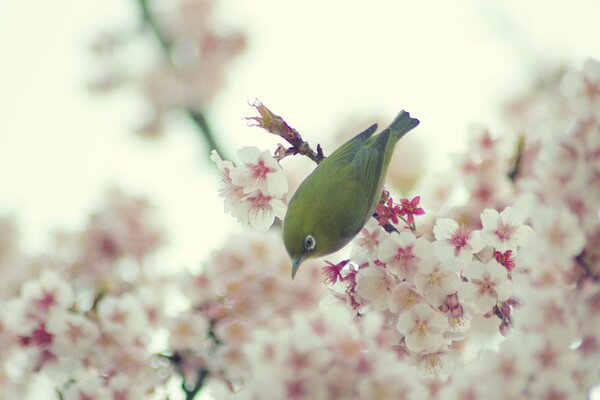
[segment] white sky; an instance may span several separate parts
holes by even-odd
[[[249,36],[249,51],[233,66],[228,84],[210,111],[212,122],[232,154],[236,147],[258,143],[273,148],[276,140],[255,129],[247,128],[241,118],[253,114],[246,102],[257,97],[315,143],[334,130],[348,116],[377,114],[391,117],[403,107],[422,120],[419,132],[431,146],[434,162],[461,147],[468,124],[478,122],[498,125],[498,101],[519,91],[539,66],[563,60],[578,66],[586,56],[600,56],[600,2],[595,0],[547,1],[393,1],[311,0],[301,1],[261,0],[248,1],[226,0],[223,6],[223,19],[239,23]],[[29,246],[39,247],[49,229],[78,226],[110,183],[148,195],[160,206],[171,240],[171,263],[193,265],[204,257],[207,250],[217,247],[229,232],[240,227],[222,212],[222,204],[216,196],[216,178],[204,159],[205,151],[185,124],[173,128],[161,143],[145,143],[129,133],[138,116],[128,95],[100,97],[87,93],[84,86],[91,62],[86,47],[97,32],[130,23],[135,15],[134,0],[55,0],[51,1],[1,0],[0,5],[0,169],[0,213],[16,213]]]

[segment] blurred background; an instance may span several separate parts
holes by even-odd
[[[471,123],[485,124],[500,133],[515,128],[501,115],[504,103],[531,89],[537,78],[565,66],[578,68],[586,57],[600,57],[600,3],[594,0],[548,1],[499,0],[494,2],[374,1],[367,3],[346,0],[287,2],[273,0],[237,1],[232,0],[206,1],[129,0],[73,1],[3,0],[0,4],[0,185],[0,214],[14,214],[27,247],[33,251],[47,247],[49,231],[80,227],[108,187],[119,187],[128,192],[144,195],[159,207],[169,244],[164,256],[170,265],[195,265],[240,225],[225,213],[217,192],[218,178],[213,164],[208,160],[209,146],[188,111],[198,112],[208,124],[224,158],[232,158],[237,147],[253,145],[274,151],[278,139],[248,125],[243,118],[257,113],[247,104],[257,98],[299,130],[310,144],[322,143],[326,154],[332,151],[333,136],[345,129],[357,132],[365,128],[374,116],[386,123],[402,108],[422,120],[418,133],[427,153],[427,169],[443,169],[452,153],[464,147]],[[193,37],[206,28],[216,40],[199,45],[190,41],[161,42],[158,28],[166,38]],[[198,59],[213,61],[194,71]],[[178,92],[172,93],[171,80],[177,79]],[[177,68],[186,79],[171,76]]]

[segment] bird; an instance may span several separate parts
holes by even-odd
[[[304,180],[290,199],[283,223],[283,242],[292,263],[291,275],[293,280],[303,261],[333,253],[346,245],[358,234],[369,218],[373,214],[380,199],[386,174],[396,142],[420,123],[418,119],[412,118],[408,112],[402,110],[385,130],[375,135],[378,124],[374,124],[342,145],[320,163]]]

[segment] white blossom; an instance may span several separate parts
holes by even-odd
[[[443,334],[449,327],[447,318],[427,305],[423,304],[418,304],[400,315],[397,322],[396,327],[399,332],[404,335],[407,348],[412,351],[417,352],[427,352],[431,353],[440,350],[445,344]]]
[[[359,270],[356,280],[356,293],[362,298],[368,301],[368,305],[376,311],[382,311],[389,308],[392,291],[396,284],[394,277],[387,273],[384,269],[377,267],[368,267]]]
[[[531,243],[533,236],[533,232],[532,228],[524,224],[524,216],[513,207],[508,207],[500,213],[492,209],[485,209],[481,214],[481,221],[484,228],[480,231],[476,231],[473,240],[474,251],[478,252],[486,246],[494,247],[498,251],[515,250],[520,246],[527,247]]]
[[[446,260],[441,262],[433,257],[422,261],[419,265],[417,272],[414,277],[415,286],[418,292],[425,296],[428,302],[435,306],[442,305],[447,295],[454,293],[458,290],[461,284],[461,280],[457,273],[460,267],[460,263],[453,259]]]
[[[485,264],[476,260],[470,264],[465,268],[464,275],[469,280],[460,287],[459,294],[460,298],[474,303],[474,308],[477,313],[485,313],[489,311],[499,302],[507,300],[510,296],[512,286],[507,274],[507,270],[494,259]]]
[[[441,218],[437,220],[433,230],[436,240],[433,244],[435,255],[441,260],[452,258],[458,258],[463,261],[471,261],[473,254],[473,248],[471,243],[472,235],[466,228],[460,225],[452,219],[448,218]]]
[[[237,150],[237,155],[242,164],[230,171],[230,175],[232,183],[244,188],[244,193],[251,193],[258,190],[266,195],[277,197],[283,196],[288,191],[288,183],[285,174],[278,163],[268,151],[262,151],[255,147],[244,147]]]

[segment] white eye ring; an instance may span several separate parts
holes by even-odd
[[[316,240],[315,239],[312,235],[308,235],[305,240],[305,248],[307,251],[311,251],[315,248],[316,244]]]

